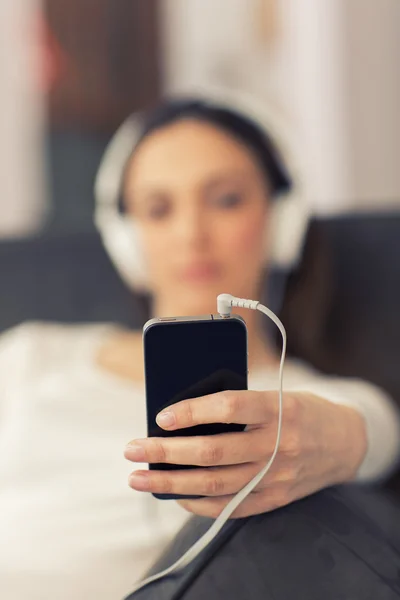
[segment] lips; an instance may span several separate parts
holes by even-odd
[[[198,263],[196,264],[192,264],[184,268],[180,272],[180,278],[185,281],[192,282],[203,282],[212,281],[220,276],[220,268],[216,264],[208,263]]]

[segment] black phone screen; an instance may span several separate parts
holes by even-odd
[[[203,435],[243,430],[246,424],[225,424],[219,423],[195,426],[190,428],[171,432],[165,431],[158,427],[155,418],[160,411],[170,405],[185,399],[194,398],[226,390],[238,390],[247,389],[247,332],[245,324],[241,319],[234,318],[222,320],[202,320],[190,322],[160,322],[150,326],[144,334],[144,344],[148,435],[157,437]],[[189,468],[177,465],[150,465],[151,469]]]

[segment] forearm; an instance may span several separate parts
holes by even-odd
[[[337,484],[349,482],[357,479],[359,471],[365,460],[368,450],[368,434],[365,420],[358,410],[352,407],[332,403],[331,407],[332,411],[329,430],[330,432],[330,447],[336,470],[333,471],[333,483]]]
[[[341,407],[343,432],[335,431],[338,438],[336,449],[341,461],[346,459],[343,454],[347,452],[347,460],[349,467],[356,467],[352,477],[347,478],[363,482],[375,482],[386,478],[395,468],[399,462],[400,450],[400,412],[391,399],[383,392],[374,386],[361,381],[329,380],[322,380],[310,386],[310,391],[331,402]],[[342,453],[340,446],[344,449]]]

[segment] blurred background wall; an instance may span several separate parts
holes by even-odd
[[[247,90],[277,108],[292,129],[298,161],[307,195],[317,213],[330,213],[400,206],[400,68],[400,4],[398,0],[175,0],[44,0],[1,0],[0,7],[0,178],[2,185],[0,204],[0,235],[22,235],[44,227],[55,231],[86,230],[91,227],[93,179],[102,151],[116,126],[129,112],[155,103],[162,94],[215,84]]]
[[[176,91],[199,83],[205,86],[217,82],[249,90],[282,108],[295,129],[299,151],[298,159],[303,171],[309,197],[319,212],[332,212],[352,209],[400,205],[400,72],[398,61],[400,54],[400,3],[396,0],[191,0],[165,0],[163,9],[166,88]]]
[[[43,96],[39,87],[39,49],[37,33],[37,22],[38,0],[1,0],[0,5],[0,236],[26,235],[39,228],[45,219],[48,202],[46,191],[44,158],[43,154],[44,106]]]

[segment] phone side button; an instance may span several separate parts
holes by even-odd
[[[165,322],[172,321],[176,321],[176,317],[162,317],[158,319],[158,321]]]

